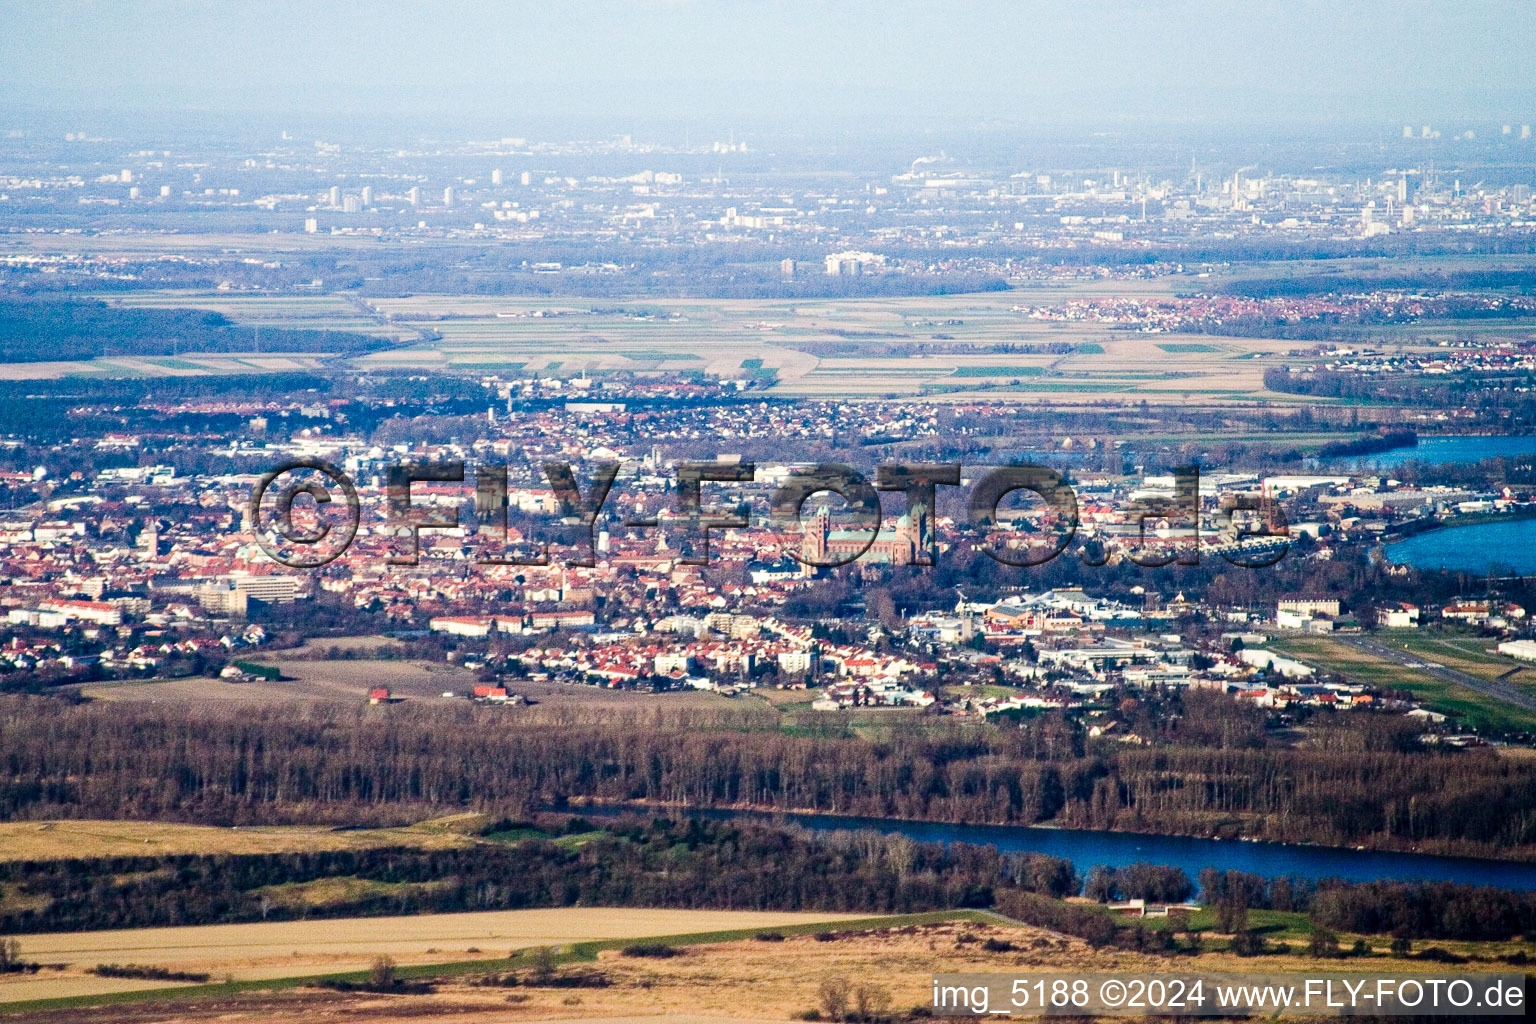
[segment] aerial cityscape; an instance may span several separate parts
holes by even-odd
[[[962,71],[975,10],[929,25],[937,71],[913,79],[943,111],[865,116],[886,94],[852,87],[835,101],[785,70],[775,108],[743,84],[733,107],[697,66],[656,81],[623,62],[657,32],[692,39],[730,18],[814,83],[811,60],[752,6],[573,4],[597,51],[573,65],[607,104],[633,75],[633,107],[595,116],[523,78],[527,106],[348,110],[377,81],[349,54],[326,76],[302,69],[287,28],[148,3],[134,13],[174,34],[246,31],[272,77],[199,94],[211,55],[160,71],[105,66],[122,47],[171,45],[26,14],[26,44],[68,62],[67,84],[0,102],[0,1020],[63,1024],[206,1021],[896,1021],[1047,1009],[995,1001],[1048,977],[1394,975],[1520,979],[1536,952],[1536,99],[1529,71],[1502,92],[1447,58],[1416,86],[1401,67],[1338,72],[1381,80],[1344,113],[1313,111],[1328,82],[1298,85],[1284,119],[1251,114],[1263,88],[1218,67],[1229,112],[1110,117],[1082,96],[1045,121],[966,98],[995,87]],[[512,5],[499,12],[554,46],[562,16]],[[849,65],[877,79],[920,29],[905,27],[885,57],[854,47]],[[1464,49],[1499,22],[1491,6],[1446,31]],[[78,95],[128,76],[145,94],[119,106]],[[1241,1011],[1153,1004],[1148,1013],[1270,1015],[1263,999]],[[445,13],[418,52],[470,37]],[[1125,59],[1145,72],[1171,42],[1148,36]],[[443,87],[482,90],[490,71],[447,71]],[[1252,50],[1258,83],[1285,72],[1279,56]],[[1151,77],[1142,102],[1165,110],[1171,79]],[[1112,1002],[1052,1006],[1091,1020]],[[742,76],[777,74],[749,54]]]

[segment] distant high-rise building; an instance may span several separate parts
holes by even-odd
[[[1507,136],[1512,135],[1512,126],[1509,124],[1503,124],[1502,127],[1502,135]]]
[[[1408,185],[1406,175],[1400,177],[1397,186],[1397,199],[1400,204],[1407,202],[1408,194]]]
[[[312,217],[305,219],[304,226],[305,233],[314,234],[318,232],[318,222],[317,218]]]
[[[408,201],[413,208],[420,205],[421,191],[419,187],[411,187],[408,192]]]
[[[1529,124],[1522,124],[1520,132],[1520,138],[1523,140],[1527,140],[1531,138],[1531,129]]]
[[[499,169],[493,169],[491,173],[491,182],[493,186],[502,186],[504,179],[503,170]]]
[[[520,183],[524,186],[528,186],[532,184],[532,177],[531,172],[525,171],[520,174]]]
[[[136,199],[140,198],[141,192],[140,188],[136,187],[131,187],[129,190],[129,199]]]
[[[1430,138],[1432,134],[1432,129],[1430,125],[1423,125],[1421,129],[1421,138]]]
[[[1414,133],[1412,126],[1406,125],[1403,128],[1403,138],[1410,139],[1413,137]]]
[[[450,186],[443,189],[443,206],[452,207],[455,201],[455,192],[454,187]]]
[[[361,202],[364,207],[372,207],[374,204],[374,191],[372,186],[365,186],[361,192]]]
[[[133,172],[127,168],[120,171],[119,180],[124,183],[129,183],[133,182],[134,178]]]
[[[341,190],[339,186],[332,186],[329,190],[329,204],[333,207],[340,206],[342,201]]]
[[[781,260],[781,273],[786,278],[793,278],[795,270],[795,260],[788,258]]]
[[[169,197],[171,194],[171,188],[167,185],[162,185],[159,193],[161,197]]]
[[[350,214],[355,214],[361,212],[363,203],[359,197],[349,195],[344,198],[343,203],[344,212]]]

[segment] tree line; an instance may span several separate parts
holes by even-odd
[[[958,908],[995,908],[1022,921],[1082,937],[1095,945],[1122,944],[1153,950],[1172,946],[1093,907],[1061,901],[1083,886],[1071,863],[1058,857],[957,843],[928,843],[867,831],[818,832],[769,822],[625,817],[596,825],[586,819],[545,814],[526,822],[503,819],[482,830],[487,842],[444,850],[404,847],[278,853],[126,856],[0,863],[0,885],[19,896],[18,907],[0,914],[0,934],[572,906],[623,906],[899,913]],[[1307,912],[1318,928],[1393,934],[1399,937],[1502,940],[1534,930],[1536,893],[1447,884],[1313,882],[1207,869],[1199,874],[1203,901],[1216,906],[1218,932],[1246,933],[1248,908]],[[1095,900],[1181,901],[1194,895],[1194,884],[1179,868],[1140,863],[1091,870],[1084,893]],[[320,904],[293,897],[306,883],[338,878],[376,883],[347,898]]]
[[[732,731],[704,723],[671,729],[655,724],[551,726],[503,709],[323,707],[225,710],[89,704],[69,706],[37,696],[0,699],[0,816],[8,820],[71,817],[166,819],[224,825],[299,822],[398,823],[463,809],[502,811],[562,806],[574,801],[792,810],[980,824],[1053,824],[1070,827],[1430,850],[1519,859],[1536,851],[1536,765],[1481,750],[1401,753],[1395,749],[1085,745],[1060,716],[1045,715],[1006,729],[925,728],[894,732],[888,739]],[[1192,733],[1192,742],[1220,743],[1220,736]]]
[[[142,356],[213,352],[301,352],[360,353],[387,346],[386,340],[343,331],[240,327],[221,313],[193,310],[116,308],[101,302],[61,301],[38,299],[0,299],[0,359],[11,362],[89,359],[104,356]]]
[[[35,904],[0,914],[0,933],[79,930],[571,906],[623,906],[900,913],[948,908],[991,906],[998,887],[1062,896],[1077,892],[1079,882],[1069,862],[1037,854],[1001,853],[993,847],[929,844],[867,832],[821,834],[762,823],[630,819],[596,827],[577,819],[527,839],[444,849],[403,847],[282,853],[123,857],[0,863],[0,881]],[[331,877],[378,882],[355,897],[317,905],[282,897],[284,889]]]

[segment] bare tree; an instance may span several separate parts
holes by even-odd
[[[534,976],[537,982],[546,983],[553,978],[556,972],[557,964],[554,948],[546,946],[536,949],[533,955],[533,962]]]
[[[853,992],[853,1003],[856,1017],[863,1021],[877,1020],[889,1009],[892,999],[891,994],[887,988],[876,984],[864,982],[857,985]]]
[[[392,988],[395,982],[396,962],[390,957],[385,955],[374,957],[370,969],[370,986],[375,989],[384,990]]]
[[[822,979],[818,989],[818,1006],[824,1018],[834,1021],[840,1021],[847,1015],[851,987],[847,978],[840,976],[828,976]]]

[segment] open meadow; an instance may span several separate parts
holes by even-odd
[[[806,925],[819,915],[721,914],[712,912],[574,910],[523,913],[505,939],[552,944],[584,930],[600,930],[612,938],[563,946],[555,964],[541,968],[528,952],[511,962],[460,962],[444,973],[401,967],[405,977],[434,977],[434,991],[423,994],[377,994],[234,984],[188,998],[90,1007],[91,1000],[74,1000],[71,1008],[30,1007],[27,1020],[45,1024],[180,1024],[217,1020],[225,1024],[272,1024],[321,1018],[366,1020],[374,1024],[416,1024],[448,1018],[466,1024],[570,1020],[628,1022],[738,1022],[807,1020],[809,1011],[827,1012],[826,991],[842,989],[852,1010],[857,1002],[900,1019],[928,1004],[934,972],[1003,972],[1022,976],[1091,970],[1153,976],[1178,972],[1297,972],[1317,969],[1319,962],[1291,950],[1238,958],[1221,945],[1198,954],[1157,955],[1116,948],[1093,948],[1081,940],[973,910],[862,920],[850,927]],[[1385,937],[1366,941],[1369,955],[1327,962],[1327,972],[1421,974],[1445,969],[1436,963],[1389,957]],[[727,921],[734,930],[715,934],[649,935],[646,943],[664,956],[626,953],[627,928]],[[479,942],[474,935],[433,918],[418,921],[424,933],[450,932],[454,943]],[[1254,920],[1270,940],[1305,938],[1285,923]],[[417,937],[376,942],[377,947],[419,948],[425,941],[451,941]],[[1508,969],[1485,954],[1465,970]],[[533,915],[562,915],[558,923]],[[367,926],[393,927],[389,918]],[[330,922],[332,929],[361,923]]]
[[[1536,675],[1529,664],[1498,653],[1496,640],[1485,637],[1447,633],[1427,633],[1416,630],[1384,630],[1379,635],[1379,642],[1404,649],[1426,660],[1487,680],[1506,680],[1519,686],[1536,687]]]
[[[469,845],[474,841],[450,817],[399,828],[337,828],[326,826],[260,826],[222,827],[163,822],[87,820],[19,821],[0,823],[0,861],[214,854],[264,854],[284,852],[347,850],[402,846],[433,848]],[[458,816],[478,820],[479,815]]]
[[[281,679],[238,682],[209,677],[133,680],[87,684],[77,688],[81,696],[100,701],[208,704],[278,704],[297,701],[365,702],[372,688],[388,688],[392,701],[461,701],[468,698],[479,681],[477,674],[455,665],[418,659],[263,657],[251,661],[280,670]],[[560,709],[613,710],[626,709],[724,709],[732,707],[732,700],[713,692],[694,690],[653,694],[583,684],[510,678],[504,685],[531,705],[501,707],[505,713],[551,712]]]
[[[846,914],[616,908],[555,908],[359,919],[317,920],[17,936],[24,957],[49,965],[66,965],[34,974],[0,976],[0,1008],[6,1003],[145,988],[142,980],[102,978],[85,972],[99,964],[139,964],[242,981],[280,979],[366,969],[375,957],[388,955],[401,965],[505,959],[515,949],[654,936],[779,928],[865,919],[865,915]]]

